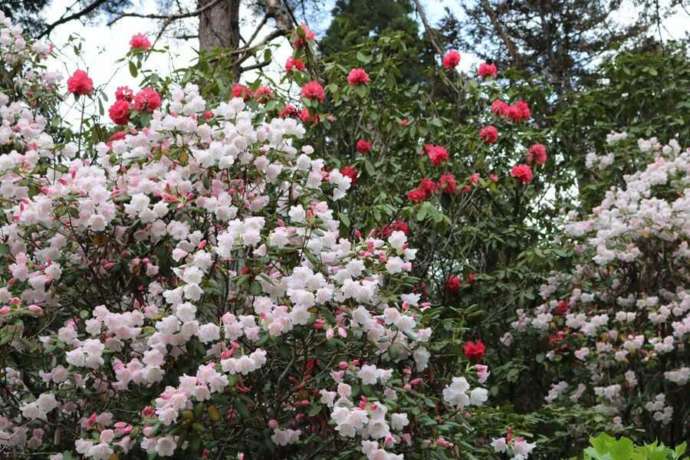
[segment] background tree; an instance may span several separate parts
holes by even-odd
[[[494,60],[502,70],[509,67],[526,71],[534,75],[543,75],[546,81],[554,86],[559,93],[573,88],[577,81],[590,75],[594,61],[606,52],[618,49],[643,35],[651,26],[648,14],[640,14],[632,24],[621,24],[616,18],[622,11],[622,0],[603,1],[573,0],[535,0],[523,1],[501,0],[497,1],[482,0],[463,3],[464,17],[457,19],[449,12],[440,27],[461,48],[474,50],[484,58]]]

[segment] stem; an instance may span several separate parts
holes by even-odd
[[[78,151],[81,155],[81,147],[83,132],[84,117],[85,109],[85,104],[86,102],[84,98],[82,101],[82,105],[80,119],[79,135],[78,146]]]

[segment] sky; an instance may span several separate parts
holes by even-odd
[[[158,31],[158,21],[138,18],[124,18],[109,28],[103,19],[85,25],[77,20],[57,27],[50,37],[61,54],[49,65],[53,68],[62,68],[65,74],[71,74],[77,67],[87,70],[97,86],[102,86],[111,101],[115,90],[118,86],[127,85],[136,89],[137,80],[129,74],[126,62],[116,63],[128,52],[130,36],[142,32],[153,39]],[[171,52],[152,55],[145,66],[162,74],[170,73],[172,69],[188,65],[194,61],[198,44],[197,40],[178,40],[166,35],[156,46],[168,46]],[[443,16],[445,7],[461,16],[460,0],[426,0],[425,5],[430,22],[435,23]],[[292,51],[286,39],[280,38],[274,41],[276,47],[273,51],[274,63],[263,70],[270,75],[277,76]],[[688,16],[680,12],[666,21],[663,33],[666,37],[679,37],[690,28]],[[75,0],[54,0],[43,10],[42,15],[48,23],[56,21]],[[250,36],[259,19],[249,11],[243,10],[242,15],[241,31],[243,36]],[[144,14],[157,13],[157,0],[133,0],[134,7],[129,10]],[[318,33],[323,33],[327,27],[334,0],[326,0],[322,20],[310,25]],[[467,72],[477,65],[478,59],[466,50],[460,50],[464,57],[458,71]],[[626,0],[629,5],[622,8],[618,20],[629,21],[636,17],[636,9],[630,5],[631,0]],[[69,119],[77,118],[79,110],[75,107],[66,106],[64,115]],[[82,46],[78,57],[73,50],[74,39],[81,40]],[[185,25],[192,31],[197,29],[193,19],[188,19]],[[249,73],[242,78],[252,80],[257,76]],[[191,10],[197,1],[183,0],[191,3]],[[66,68],[64,63],[70,63],[74,68]],[[263,30],[267,34],[271,29],[267,26]]]
[[[117,63],[129,50],[129,40],[134,34],[144,33],[152,39],[157,35],[159,22],[154,20],[135,18],[123,18],[110,27],[106,26],[108,21],[104,18],[92,23],[84,24],[78,21],[73,21],[58,27],[51,33],[50,39],[59,51],[58,57],[49,64],[52,68],[60,68],[69,76],[77,67],[86,70],[92,78],[97,86],[102,86],[110,101],[114,99],[114,91],[119,86],[127,85],[135,89],[138,81],[130,75],[126,62]],[[145,67],[163,74],[170,73],[172,69],[191,64],[196,56],[198,40],[176,40],[170,34],[163,37],[156,47],[169,46],[170,53],[152,54]],[[276,46],[273,51],[274,63],[263,70],[270,75],[278,75],[286,60],[291,55],[291,49],[286,39],[280,38],[274,41]],[[67,8],[75,0],[54,0],[41,12],[47,23],[54,22],[62,16]],[[427,14],[433,23],[443,16],[445,7],[458,10],[458,2],[454,0],[430,0],[427,9]],[[249,11],[243,10],[242,15],[241,32],[243,36],[248,37],[256,27],[258,18]],[[134,7],[129,10],[142,14],[158,13],[156,0],[134,0]],[[335,0],[327,0],[323,20],[316,24],[309,24],[313,29],[321,33],[327,28],[332,6]],[[80,109],[75,106],[67,105],[63,114],[68,118],[74,120],[78,116]],[[467,71],[474,61],[470,58],[464,60],[463,65]],[[186,26],[192,31],[196,28],[194,20],[187,20]],[[74,46],[80,40],[82,45],[78,56],[74,51]],[[249,73],[242,77],[251,81],[257,75]],[[265,33],[271,32],[270,26],[265,26]],[[65,67],[65,63],[71,63],[71,68]]]

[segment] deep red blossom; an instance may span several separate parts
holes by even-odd
[[[159,93],[155,90],[153,88],[147,87],[138,92],[135,97],[133,103],[135,110],[145,112],[152,112],[161,106],[161,97]]]
[[[358,171],[355,166],[351,165],[347,165],[340,168],[340,173],[344,176],[349,177],[351,180],[351,184],[354,185],[356,184],[358,177]]]
[[[519,100],[511,105],[509,111],[508,116],[512,121],[517,122],[528,120],[531,116],[531,111],[529,106],[525,100]]]
[[[407,193],[407,197],[410,201],[414,203],[418,203],[424,201],[428,198],[426,191],[418,187],[408,192]]]
[[[273,95],[273,91],[268,87],[264,86],[260,86],[260,87],[256,89],[253,96],[256,101],[262,104],[267,103],[271,99]]]
[[[462,283],[461,278],[457,275],[449,275],[445,283],[445,287],[448,292],[454,295],[458,294],[461,288]]]
[[[357,152],[364,154],[368,153],[370,152],[372,148],[372,144],[370,141],[363,139],[359,139],[356,144],[356,148]]]
[[[305,65],[304,61],[298,58],[290,57],[289,57],[286,62],[285,67],[286,72],[290,73],[294,70],[298,71],[300,72],[305,70]]]
[[[292,43],[294,48],[298,49],[303,47],[307,42],[315,41],[315,33],[305,24],[301,24],[295,31],[295,37]]]
[[[449,153],[444,147],[436,145],[430,144],[425,144],[424,147],[427,155],[431,161],[434,166],[438,166],[445,162],[449,159]]]
[[[78,96],[81,95],[88,95],[92,94],[94,88],[92,79],[88,75],[85,71],[78,69],[72,75],[67,81],[68,90],[69,92]]]
[[[567,300],[563,299],[558,302],[556,307],[554,309],[554,314],[558,315],[563,316],[567,314],[570,308],[569,303]]]
[[[126,86],[122,86],[117,88],[115,92],[115,96],[116,100],[121,101],[119,100],[124,100],[128,102],[132,102],[134,97],[134,93],[133,90]]]
[[[420,182],[418,187],[422,190],[428,195],[432,194],[437,190],[438,186],[432,179],[428,178],[423,178]]]
[[[303,123],[308,124],[317,124],[320,120],[320,119],[319,115],[314,113],[314,114],[310,112],[308,108],[305,107],[300,111],[299,116],[300,119]]]
[[[447,193],[451,194],[457,191],[457,182],[455,177],[452,173],[446,172],[439,177],[438,183],[438,187],[443,193]]]
[[[143,50],[147,50],[151,48],[151,43],[146,35],[140,33],[134,35],[130,40],[130,46],[132,49]]]
[[[115,131],[108,139],[108,143],[111,143],[118,140],[122,140],[125,139],[127,133],[124,131]]]
[[[362,68],[354,68],[348,73],[347,81],[350,86],[362,85],[366,85],[370,82],[369,76],[366,71]]]
[[[252,90],[248,87],[238,83],[232,85],[231,91],[232,97],[237,97],[241,98],[246,101],[252,97]]]
[[[504,117],[509,115],[508,114],[511,106],[502,100],[498,99],[492,103],[491,108],[492,112],[496,115]]]
[[[479,339],[475,341],[468,341],[464,343],[463,348],[463,352],[465,356],[469,359],[473,361],[479,361],[484,357],[486,349],[484,343]]]
[[[317,100],[320,102],[324,102],[325,98],[325,92],[323,87],[318,81],[312,80],[304,85],[301,92],[302,96],[308,99],[313,100]]]
[[[529,165],[525,164],[516,164],[511,170],[511,176],[515,178],[523,184],[529,184],[533,179],[533,174],[532,170]]]
[[[299,110],[294,106],[290,104],[286,104],[282,109],[278,115],[282,118],[295,117],[299,115]]]
[[[109,108],[108,112],[111,119],[115,124],[120,125],[127,125],[129,121],[130,111],[129,107],[129,103],[125,100],[116,100],[114,104]]]
[[[476,281],[476,273],[472,272],[470,272],[469,274],[468,272],[467,278],[468,284],[473,285]]]
[[[498,136],[498,131],[496,127],[492,125],[489,125],[482,128],[479,133],[480,138],[484,143],[489,144],[493,144],[497,142]]]
[[[548,158],[546,147],[542,144],[534,144],[529,147],[527,155],[527,163],[535,163],[538,165],[544,165]]]
[[[410,231],[409,225],[405,221],[401,220],[396,220],[388,224],[380,231],[384,238],[388,238],[394,231],[402,231],[405,235],[409,235]]]
[[[493,78],[497,76],[497,68],[495,64],[489,63],[484,62],[479,65],[478,70],[478,75],[483,78],[489,78],[489,77]]]
[[[447,51],[443,57],[443,67],[446,69],[452,69],[459,65],[461,57],[460,54],[457,50],[452,49]]]

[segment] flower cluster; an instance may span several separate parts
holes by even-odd
[[[310,145],[298,145],[305,129],[295,118],[265,119],[249,109],[241,94],[210,109],[194,84],[171,87],[165,98],[149,87],[136,94],[126,88],[117,89],[117,101],[147,115],[138,127],[119,132],[108,142],[58,145],[46,130],[46,121],[26,110],[24,103],[0,94],[3,126],[20,127],[1,132],[0,142],[15,149],[0,160],[0,196],[6,216],[0,229],[5,269],[0,278],[0,347],[8,365],[3,371],[3,397],[0,403],[0,443],[21,454],[32,448],[44,453],[68,452],[99,460],[117,455],[204,456],[229,448],[239,455],[270,438],[264,457],[283,457],[295,443],[335,444],[354,442],[369,459],[401,459],[398,449],[414,449],[417,442],[434,442],[396,401],[422,390],[430,355],[426,345],[433,331],[424,324],[419,294],[412,293],[411,271],[417,252],[408,246],[405,229],[397,224],[384,238],[374,235],[355,241],[344,238],[328,201],[344,197],[353,178],[337,169],[329,171]],[[485,403],[488,393],[457,377],[442,393],[451,408]],[[321,98],[320,85],[313,81],[304,97]],[[219,441],[218,424],[222,422],[222,438],[234,440],[230,447]],[[124,106],[109,115],[124,123]],[[82,76],[74,94],[86,94]],[[304,27],[299,38],[310,41]]]
[[[688,341],[690,337],[690,274],[687,269],[690,239],[687,229],[690,218],[690,151],[683,151],[675,140],[663,147],[655,139],[638,142],[643,154],[651,154],[657,158],[643,170],[626,177],[624,186],[609,190],[601,204],[585,219],[571,219],[565,229],[574,240],[582,262],[570,273],[554,274],[540,291],[545,302],[533,311],[520,311],[513,329],[522,334],[535,333],[548,339],[547,359],[563,371],[547,396],[546,401],[554,404],[577,402],[594,406],[609,418],[611,426],[616,429],[631,425],[661,433],[675,424],[687,433],[687,425],[673,408],[682,406],[690,376]]]

